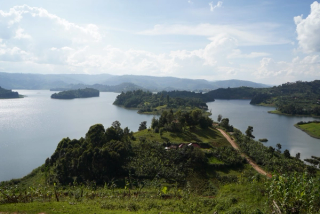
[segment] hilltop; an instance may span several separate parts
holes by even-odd
[[[212,213],[216,212],[233,213],[271,213],[275,211],[283,213],[293,213],[293,209],[301,213],[315,213],[319,211],[320,196],[316,193],[319,185],[316,167],[306,165],[297,157],[292,157],[287,150],[282,153],[279,149],[264,146],[263,144],[253,140],[252,127],[243,134],[229,124],[229,118],[222,118],[219,122],[202,124],[202,120],[212,120],[205,115],[195,109],[191,112],[180,112],[174,113],[164,111],[158,119],[154,118],[149,128],[144,120],[140,123],[139,132],[133,133],[127,127],[122,129],[120,121],[113,122],[111,126],[105,129],[101,124],[91,126],[84,138],[74,139],[65,138],[60,141],[52,156],[46,159],[44,164],[22,179],[17,179],[0,183],[0,210],[6,212],[24,211],[28,212],[85,213],[89,212],[100,213],[112,212],[117,213],[135,212],[150,213]],[[241,155],[242,152],[267,171],[273,174],[271,178],[258,174]],[[232,147],[217,128],[227,131],[229,136],[238,144],[240,152]],[[288,190],[283,193],[282,188]]]

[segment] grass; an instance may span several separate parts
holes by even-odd
[[[139,141],[139,138],[144,138],[149,141],[165,142],[178,143],[196,142],[201,143],[209,143],[213,146],[231,146],[228,142],[219,131],[213,128],[209,128],[205,130],[202,129],[198,127],[196,127],[191,131],[187,130],[181,133],[177,132],[178,133],[167,132],[165,131],[162,135],[161,137],[159,133],[155,133],[151,130],[147,130],[149,129],[144,130],[134,133],[134,137],[136,138],[136,142]]]
[[[295,128],[296,127],[300,129],[305,132],[312,137],[320,139],[320,123],[308,123],[306,124],[300,124],[302,125],[295,124]]]

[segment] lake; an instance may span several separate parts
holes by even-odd
[[[99,97],[82,99],[66,100],[51,99],[50,97],[53,92],[46,90],[15,90],[22,94],[28,96],[22,99],[16,99],[0,100],[0,181],[7,180],[14,178],[19,178],[29,173],[33,169],[43,164],[46,158],[51,156],[60,140],[65,137],[76,138],[84,137],[90,126],[99,123],[103,124],[107,128],[116,120],[120,121],[122,127],[129,127],[130,130],[137,131],[140,123],[146,120],[149,127],[151,123],[152,115],[145,115],[137,114],[137,110],[128,110],[112,105],[118,93],[101,92]],[[282,146],[282,151],[288,149],[293,156],[299,151],[303,159],[317,154],[320,149],[320,140],[312,138],[305,133],[295,128],[293,125],[302,120],[307,121],[315,119],[310,117],[292,117],[270,114],[266,112],[275,108],[248,105],[250,100],[217,100],[207,104],[211,110],[213,119],[216,120],[219,114],[230,119],[230,124],[244,132],[250,124],[253,128],[253,134],[257,139],[262,138],[266,138],[270,141],[265,145],[270,146],[274,146],[279,142]]]

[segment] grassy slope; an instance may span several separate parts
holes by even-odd
[[[305,132],[312,137],[320,139],[320,123],[307,123],[309,124],[305,124],[299,125],[297,124],[294,126],[300,129]]]
[[[108,213],[185,213],[206,213],[213,210],[219,211],[225,213],[233,213],[240,209],[249,213],[255,212],[257,208],[267,212],[268,208],[265,202],[267,197],[260,194],[260,189],[263,188],[263,183],[254,183],[245,180],[256,174],[250,165],[246,164],[242,167],[234,167],[215,169],[208,171],[207,174],[212,181],[216,183],[215,178],[217,174],[226,177],[231,176],[238,177],[240,182],[236,183],[216,184],[220,187],[216,196],[207,198],[202,196],[192,195],[185,199],[173,197],[168,199],[160,199],[154,189],[144,189],[147,195],[138,197],[123,197],[121,192],[118,197],[96,197],[92,199],[85,197],[80,201],[75,200],[74,196],[61,196],[60,202],[55,202],[54,198],[49,202],[40,198],[32,203],[4,204],[0,205],[0,212],[8,212],[10,213],[19,211],[25,213]],[[144,130],[134,134],[137,139],[135,143],[138,143],[140,137],[144,137],[148,140],[153,140],[161,142],[169,141],[175,143],[185,143],[194,141],[197,142],[208,143],[213,146],[230,146],[227,140],[215,129],[211,128],[207,130],[202,130],[196,127],[193,132],[175,133],[164,132],[162,139],[158,133],[152,133],[152,131]],[[44,173],[38,168],[27,176],[21,179],[19,186],[38,188],[45,188],[44,181]],[[104,190],[103,188],[95,191],[97,192],[106,191],[106,195],[112,195],[111,190]],[[59,187],[61,191],[72,190],[72,187]],[[172,188],[169,188],[168,195],[174,195]],[[219,163],[219,159],[213,159],[208,162]],[[124,192],[128,190],[120,189],[115,191]],[[88,189],[87,194],[94,192]],[[46,189],[53,191],[51,186]],[[183,196],[184,189],[179,195]],[[151,191],[155,192],[148,194]]]
[[[151,141],[163,142],[180,143],[198,142],[203,143],[209,143],[213,146],[228,146],[230,145],[226,139],[222,136],[220,132],[213,128],[210,128],[206,130],[203,130],[198,127],[197,127],[190,132],[188,131],[182,133],[178,133],[164,132],[162,136],[161,137],[159,133],[154,133],[150,130],[145,130],[138,132],[137,131],[134,135],[136,139],[136,142],[142,137],[146,138],[146,140]]]

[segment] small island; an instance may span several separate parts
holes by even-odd
[[[86,89],[70,90],[64,91],[57,93],[52,94],[51,97],[51,98],[56,99],[68,99],[81,98],[98,97],[99,97],[100,91],[95,89],[89,88],[84,88]]]
[[[151,114],[160,115],[164,111],[171,111],[171,110],[175,112],[180,110],[181,112],[199,109],[205,112],[208,110],[208,106],[202,99],[191,97],[183,96],[185,97],[170,97],[169,93],[165,92],[153,93],[140,90],[135,91],[129,91],[125,93],[123,92],[119,95],[117,97],[113,104],[119,106],[126,108],[133,109],[139,109],[138,113],[145,114]]]
[[[18,92],[14,92],[11,90],[3,89],[5,88],[0,87],[0,99],[9,99],[16,98],[20,98],[24,97],[21,95],[20,96]]]
[[[305,122],[301,121],[294,125],[294,126],[299,129],[305,132],[312,137],[320,139],[320,121],[311,121]]]

